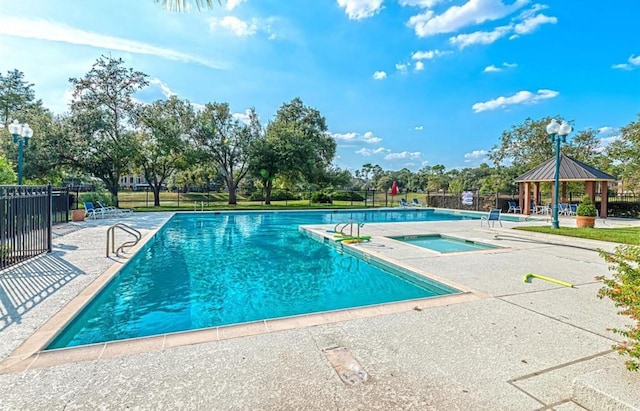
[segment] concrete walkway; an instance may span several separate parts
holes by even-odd
[[[522,223],[504,223],[504,229],[481,229],[477,221],[368,224],[363,229],[374,241],[353,245],[362,251],[476,290],[483,299],[362,318],[349,318],[341,322],[90,361],[79,362],[0,375],[0,408],[14,410],[124,409],[281,410],[536,410],[540,409],[573,410],[583,409],[576,401],[591,409],[605,409],[605,404],[589,390],[607,372],[616,374],[614,387],[639,388],[640,379],[622,370],[622,361],[610,348],[618,338],[605,329],[626,324],[609,301],[595,298],[600,285],[593,277],[608,274],[607,265],[594,249],[613,250],[613,244],[551,236],[536,236],[509,229]],[[30,335],[115,261],[104,256],[106,230],[114,221],[100,220],[56,226],[54,252],[0,274],[0,358],[7,358]],[[496,251],[442,255],[396,244],[386,236],[443,233],[508,248]],[[323,351],[342,346],[368,376],[367,382],[344,383]],[[158,227],[171,215],[158,213],[136,213],[127,223],[147,234]],[[574,283],[573,289],[538,280],[525,284],[522,276],[531,272]],[[627,226],[638,222],[599,219],[599,226]],[[637,396],[622,397],[630,410],[640,406]],[[562,219],[561,225],[571,225],[572,219]]]

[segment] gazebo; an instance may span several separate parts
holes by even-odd
[[[567,182],[584,182],[585,186],[585,192],[595,204],[596,187],[599,182],[600,187],[601,197],[599,216],[603,218],[607,218],[607,191],[608,183],[616,180],[614,177],[561,153],[559,176],[561,185],[560,202],[566,202],[566,186]],[[519,204],[520,208],[524,214],[531,214],[531,210],[530,206],[532,200],[536,205],[540,205],[540,182],[549,182],[553,183],[555,180],[555,156],[540,165],[516,178],[514,181],[518,183],[519,191]],[[552,190],[552,196],[556,194]]]

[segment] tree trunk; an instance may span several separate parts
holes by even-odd
[[[154,207],[159,207],[160,205],[160,184],[153,186],[154,202]]]
[[[265,187],[265,205],[269,205],[271,204],[270,200],[272,188],[272,182],[271,180],[267,180]]]
[[[229,199],[228,204],[231,205],[236,205],[237,203],[236,189],[237,187],[231,179],[227,179],[227,185],[229,193]]]

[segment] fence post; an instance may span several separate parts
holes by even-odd
[[[480,191],[478,188],[476,191],[477,196],[476,207],[476,211],[479,211],[480,209]]]
[[[48,233],[47,238],[47,251],[48,253],[52,252],[52,200],[53,202],[52,195],[52,188],[51,184],[48,184],[47,189],[48,196],[47,209],[48,207],[47,214],[47,229]]]

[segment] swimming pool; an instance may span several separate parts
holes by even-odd
[[[192,213],[175,215],[155,236],[68,325],[46,348],[51,349],[133,338],[303,314],[363,306],[456,293],[454,288],[411,274],[367,263],[355,256],[312,239],[298,231],[298,226],[306,224],[333,224],[351,218],[371,222],[445,220],[447,215],[424,210],[336,212],[272,212]],[[449,219],[463,219],[469,217],[449,215]]]
[[[389,238],[409,244],[441,253],[489,250],[502,248],[501,247],[485,243],[457,238],[439,234],[430,234],[428,235],[394,236]]]

